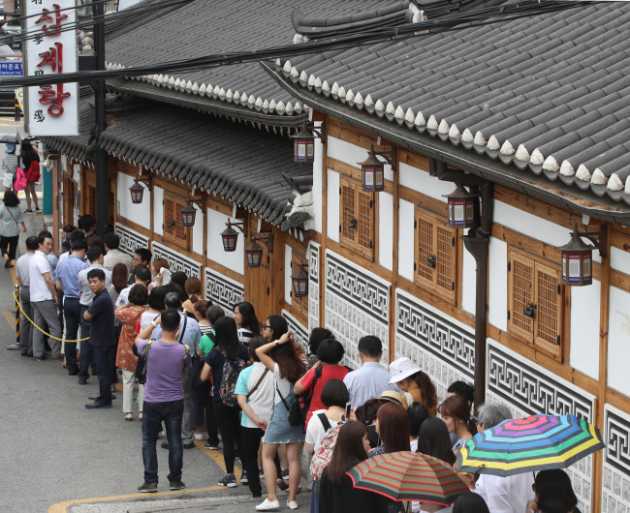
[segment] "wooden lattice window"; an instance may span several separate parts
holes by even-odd
[[[184,208],[185,204],[177,200],[174,195],[165,192],[163,203],[163,235],[165,240],[169,241],[183,249],[188,250],[190,234],[190,230],[182,224],[181,210]]]
[[[559,270],[539,261],[531,256],[515,250],[510,250],[508,264],[508,330],[514,335],[532,345],[557,358],[561,358],[562,330],[563,296],[564,291],[561,282]]]
[[[456,301],[457,232],[457,230],[448,226],[445,220],[417,206],[415,218],[415,257],[414,261],[415,281],[420,286],[431,290],[452,303]]]
[[[374,203],[375,197],[374,193],[363,192],[359,183],[345,177],[341,179],[340,190],[340,239],[342,244],[347,246],[369,260],[373,260],[375,243],[374,239],[375,225],[375,207]]]

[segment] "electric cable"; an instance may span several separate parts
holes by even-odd
[[[371,45],[390,40],[399,40],[430,35],[450,31],[499,23],[575,7],[575,2],[562,2],[546,5],[540,5],[533,9],[529,7],[525,9],[520,8],[502,9],[498,12],[493,10],[491,15],[467,14],[441,19],[406,24],[395,27],[380,28],[296,44],[269,47],[259,50],[235,52],[227,52],[195,58],[110,70],[87,71],[62,74],[54,74],[21,78],[11,78],[0,80],[0,86],[25,86],[44,85],[54,83],[82,82],[156,74],[168,71],[189,71],[197,69],[206,69],[223,66],[298,56],[329,51],[339,51],[359,46]]]

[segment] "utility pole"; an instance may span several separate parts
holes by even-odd
[[[95,215],[97,223],[96,228],[98,234],[102,236],[109,221],[110,182],[108,172],[108,161],[106,152],[96,144],[94,160],[96,175]],[[104,11],[104,2],[98,1],[93,3],[92,10],[94,18],[94,36],[95,70],[105,70],[105,34]],[[106,127],[105,112],[105,80],[96,80],[93,85],[95,97],[95,137],[97,141]]]

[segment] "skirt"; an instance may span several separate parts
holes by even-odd
[[[289,413],[282,401],[274,403],[272,417],[261,442],[269,444],[278,444],[303,443],[305,439],[305,434],[303,429],[303,425],[297,426],[291,426],[288,419]],[[290,394],[286,399],[287,404],[290,406],[296,399],[294,395]]]

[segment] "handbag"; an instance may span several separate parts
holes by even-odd
[[[137,354],[138,359],[137,360],[136,368],[134,374],[135,381],[139,384],[144,385],[146,382],[147,368],[149,353],[152,343],[150,339],[143,349],[142,353]],[[134,349],[136,347],[134,343]]]
[[[27,177],[25,172],[23,168],[18,166],[16,169],[13,187],[16,192],[20,191],[25,189],[28,183]]]
[[[284,406],[287,410],[288,414],[288,420],[290,425],[294,427],[301,426],[304,430],[305,417],[304,413],[298,401],[296,400],[289,406],[286,400],[283,396],[278,387],[276,382],[275,388]]]

